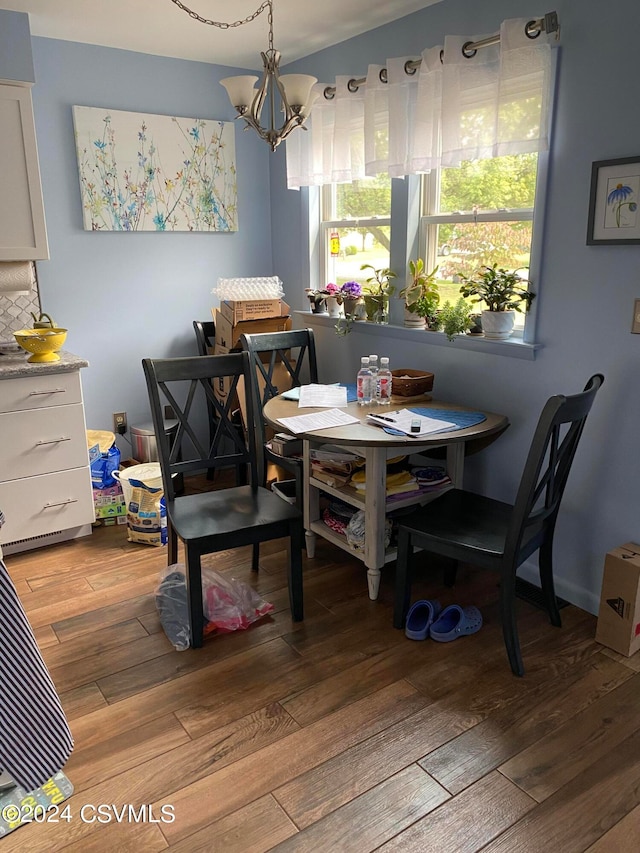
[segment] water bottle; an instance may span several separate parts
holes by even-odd
[[[357,374],[356,382],[357,388],[357,401],[358,405],[367,405],[371,403],[372,397],[372,374],[369,365],[370,358],[365,356],[361,358],[361,367]]]
[[[392,387],[392,375],[389,366],[389,357],[381,357],[380,362],[381,365],[377,377],[377,401],[379,405],[389,405],[391,401]]]
[[[372,377],[372,391],[371,395],[373,404],[377,403],[378,397],[377,374],[378,376],[378,356],[374,354],[369,356],[369,366],[371,371]]]

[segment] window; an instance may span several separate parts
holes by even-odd
[[[339,286],[350,279],[363,283],[368,274],[361,271],[362,264],[371,264],[376,268],[389,266],[391,231],[390,227],[391,201],[391,178],[385,174],[372,178],[366,178],[349,183],[328,185],[323,188],[321,212],[322,263],[321,272],[321,283],[333,282]]]
[[[460,275],[470,275],[480,267],[495,264],[509,270],[520,270],[525,280],[529,275],[538,154],[532,153],[462,163],[460,167],[434,171],[423,177],[423,198],[420,237],[421,252],[428,270],[438,266],[437,275],[442,302],[448,299],[454,303],[459,297]],[[516,330],[523,332],[526,314],[516,313]]]

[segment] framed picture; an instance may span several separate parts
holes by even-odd
[[[77,106],[73,106],[73,111],[84,228],[91,231],[228,232],[238,231],[235,143],[235,127],[233,123],[199,118],[186,118]]]
[[[629,158],[593,162],[592,168],[587,241],[587,245],[605,245],[640,244],[640,156]]]

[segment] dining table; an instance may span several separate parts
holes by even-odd
[[[390,405],[348,403],[339,409],[357,420],[352,423],[295,433],[302,440],[303,474],[304,487],[302,505],[307,557],[314,558],[317,535],[359,558],[366,565],[369,596],[373,601],[378,598],[382,567],[396,558],[396,550],[385,541],[386,513],[435,500],[444,489],[462,487],[465,456],[489,445],[508,428],[510,420],[504,415],[434,399],[408,403],[394,396]],[[428,457],[430,451],[444,458],[444,465],[450,481],[441,490],[435,489],[426,493],[411,493],[390,500],[387,496],[387,461],[402,455]],[[366,488],[363,493],[351,485],[333,486],[314,477],[311,461],[311,450],[324,446],[344,448],[363,458],[366,475]],[[407,435],[396,435],[385,429],[367,422],[367,415],[375,414],[393,418],[393,413],[406,408],[430,416],[455,422],[455,428],[415,438]],[[334,497],[364,513],[364,542],[361,548],[354,549],[343,534],[326,525],[322,517],[322,503]],[[322,412],[321,408],[299,408],[298,402],[280,394],[267,402],[263,410],[265,421],[277,432],[289,432],[281,419]]]

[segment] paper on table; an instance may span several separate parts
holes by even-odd
[[[306,407],[326,407],[330,408],[343,407],[347,406],[347,388],[335,385],[309,384],[300,387],[299,408]]]
[[[314,413],[278,419],[279,423],[286,427],[289,431],[295,434],[356,423],[359,423],[358,419],[338,409],[331,409],[324,412]]]
[[[446,432],[456,428],[455,423],[422,416],[418,416],[414,413],[406,409],[403,409],[383,415],[370,414],[366,417],[369,422],[381,427],[388,427],[404,433],[409,436],[418,438],[433,434],[440,432]],[[411,423],[415,420],[420,420],[420,429],[417,433],[411,431]]]

